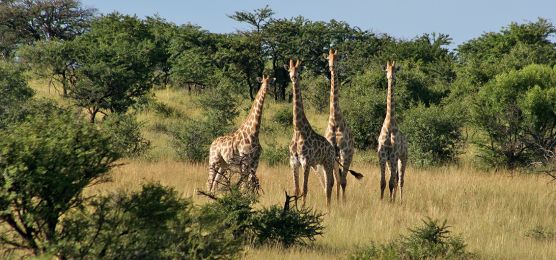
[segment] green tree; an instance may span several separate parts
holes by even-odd
[[[545,156],[554,151],[556,143],[556,69],[545,65],[532,64],[520,70],[513,70],[507,73],[502,73],[493,80],[487,83],[479,92],[471,114],[474,125],[485,133],[485,139],[476,141],[482,151],[481,156],[489,164],[493,166],[499,166],[512,168],[527,165],[532,162],[545,161]]]
[[[2,93],[0,96],[0,129],[4,128],[10,121],[11,117],[20,110],[22,106],[34,93],[32,89],[27,85],[26,81],[23,77],[21,69],[10,63],[0,61],[0,93]]]
[[[52,79],[62,85],[62,96],[67,97],[74,87],[77,79],[75,71],[76,67],[76,55],[75,50],[72,45],[64,41],[58,40],[53,40],[47,41],[41,40],[29,45],[25,45],[18,50],[18,55],[23,63],[30,65],[32,69],[39,77]]]
[[[25,44],[40,40],[49,40],[53,39],[68,40],[87,31],[97,10],[90,8],[84,8],[78,0],[60,0],[56,1],[42,0],[7,0],[0,3],[0,39],[0,51],[5,59],[18,44]]]
[[[83,192],[84,188],[100,181],[113,166],[119,155],[112,151],[111,141],[93,126],[78,119],[71,113],[58,108],[49,107],[47,111],[30,116],[22,123],[9,125],[0,135],[0,223],[9,229],[0,235],[0,244],[2,248],[10,248],[30,250],[35,255],[45,254],[48,249],[65,235],[65,230],[60,225],[63,215],[73,209],[81,207],[85,199]]]
[[[145,23],[135,17],[113,13],[96,20],[92,25],[91,31],[75,39],[72,44],[76,51],[77,68],[76,72],[77,78],[75,88],[69,97],[74,99],[77,105],[86,108],[89,114],[90,122],[94,122],[98,112],[107,113],[112,112],[123,113],[141,97],[151,89],[155,62],[153,57],[156,53],[152,37]]]

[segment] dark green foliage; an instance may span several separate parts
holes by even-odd
[[[263,153],[262,154],[261,159],[267,162],[269,166],[271,166],[284,165],[288,163],[289,155],[289,148],[286,146],[281,146],[277,144],[269,144],[268,146],[263,149]]]
[[[218,136],[230,131],[235,119],[239,114],[237,101],[231,92],[231,87],[225,78],[220,83],[219,87],[210,90],[199,97],[199,105],[204,109],[203,114],[209,129],[209,134],[212,138]]]
[[[304,100],[308,106],[314,109],[319,113],[328,112],[330,97],[330,83],[324,76],[312,74],[311,72],[307,72],[302,75],[301,87],[303,90]],[[339,84],[339,82],[335,84]]]
[[[51,106],[45,106],[38,112],[28,114],[23,122],[9,125],[0,135],[0,224],[8,226],[8,231],[0,235],[1,248],[29,249],[36,255],[45,253],[51,245],[66,235],[65,230],[59,227],[63,215],[73,209],[81,207],[85,199],[82,194],[84,188],[100,181],[112,167],[119,154],[114,152],[111,140],[97,130],[94,126],[82,121],[63,109]]]
[[[463,126],[463,118],[456,110],[444,107],[434,105],[427,107],[420,105],[404,112],[404,120],[400,127],[401,131],[406,135],[409,144],[410,158],[413,163],[419,166],[429,166],[455,162],[462,147],[462,136],[461,129]]]
[[[324,228],[322,224],[323,221],[321,213],[306,208],[298,210],[292,206],[287,209],[277,206],[255,210],[253,206],[257,199],[250,195],[245,195],[232,188],[231,192],[227,193],[222,197],[218,198],[212,203],[208,204],[201,209],[202,215],[205,216],[205,220],[211,223],[218,223],[222,229],[230,230],[234,230],[234,235],[236,239],[251,243],[256,246],[263,245],[280,245],[287,247],[294,245],[304,245],[308,242],[314,241],[316,236],[323,234]]]
[[[138,156],[145,152],[150,147],[150,142],[141,136],[141,126],[137,121],[134,115],[115,113],[105,117],[102,123],[102,130],[111,137],[113,148],[124,156]]]
[[[8,57],[15,48],[19,45],[34,42],[32,41],[57,39],[64,40],[69,40],[82,33],[88,29],[96,11],[95,9],[88,8],[84,8],[79,0],[40,1],[9,0],[0,2],[0,34],[3,38],[0,42],[0,52],[4,58]]]
[[[475,105],[472,109],[472,118],[474,125],[486,134],[486,140],[477,140],[478,144],[481,149],[481,155],[485,162],[493,166],[507,167],[511,168],[528,165],[533,162],[544,162],[556,146],[556,86],[556,69],[543,65],[530,65],[520,70],[515,70],[501,74],[484,86],[478,93]]]
[[[21,110],[22,104],[29,99],[30,99],[34,92],[27,84],[23,77],[20,69],[14,65],[0,60],[0,130],[7,125],[11,120],[11,118]]]
[[[78,66],[75,85],[70,97],[74,99],[77,105],[86,108],[89,113],[91,122],[94,122],[96,114],[100,112],[112,112],[125,113],[130,106],[134,105],[138,98],[146,94],[152,87],[153,72],[156,64],[155,60],[156,48],[152,40],[152,36],[145,23],[135,17],[113,13],[94,21],[90,31],[78,37],[71,43],[77,54],[75,58]]]
[[[131,259],[137,258],[146,259],[218,259],[235,257],[242,250],[242,241],[234,238],[230,229],[222,229],[219,222],[204,221],[208,218],[204,213],[198,214],[189,200],[181,199],[175,190],[156,184],[145,184],[140,191],[129,194],[119,193],[93,200],[89,207],[70,216],[64,220],[64,227],[69,235],[54,248],[58,255],[71,258],[84,258]]]
[[[254,234],[254,243],[258,245],[265,244],[273,245],[279,244],[285,247],[289,247],[293,245],[303,245],[310,241],[314,241],[316,237],[323,234],[324,228],[322,224],[323,220],[323,215],[317,212],[304,208],[299,210],[295,209],[285,210],[281,207],[277,206],[271,206],[270,208],[266,208],[259,210],[253,219],[252,230]]]
[[[184,116],[182,112],[177,109],[162,102],[154,100],[153,100],[149,102],[149,107],[147,108],[154,110],[154,112],[163,117],[167,118],[172,117],[179,118],[183,118]]]
[[[210,145],[212,141],[211,136],[208,131],[212,128],[204,122],[200,122],[186,118],[182,123],[170,127],[169,131],[173,138],[173,143],[179,158],[183,160],[196,162],[203,161],[208,158]]]
[[[386,244],[377,244],[373,243],[367,248],[358,251],[350,256],[350,259],[443,259],[473,259],[478,257],[466,250],[466,246],[463,240],[458,236],[451,236],[445,221],[441,224],[435,220],[428,219],[423,221],[424,225],[415,229],[410,229],[411,234],[408,236],[403,236]]]
[[[356,147],[362,149],[375,149],[377,145],[377,139],[383,122],[386,109],[386,91],[379,90],[374,86],[381,85],[386,86],[386,80],[383,72],[379,71],[372,71],[364,74],[353,79],[349,87],[346,86],[346,90],[342,92],[341,97],[342,111],[346,118],[348,125],[351,127],[355,142]]]
[[[271,120],[275,123],[283,127],[288,127],[292,125],[293,121],[293,112],[291,106],[281,109],[277,110],[273,116]]]

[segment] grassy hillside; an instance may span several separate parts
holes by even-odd
[[[443,167],[432,169],[417,169],[410,167],[407,171],[404,203],[391,203],[379,200],[379,175],[373,151],[358,152],[354,168],[366,175],[361,182],[349,177],[347,192],[347,204],[341,204],[334,198],[331,211],[325,216],[325,234],[310,247],[297,247],[287,250],[272,247],[248,249],[244,257],[248,259],[334,259],[345,257],[359,247],[367,246],[371,241],[385,242],[407,233],[409,228],[419,225],[424,217],[447,219],[453,233],[462,235],[470,250],[487,259],[556,259],[556,239],[540,240],[526,236],[529,231],[539,226],[556,232],[556,185],[548,184],[549,180],[546,176],[505,172],[483,172],[464,166]],[[143,125],[144,137],[151,141],[152,146],[146,155],[139,158],[123,160],[124,164],[112,171],[112,182],[93,187],[87,193],[109,192],[118,189],[136,189],[142,182],[155,181],[174,187],[186,197],[191,197],[199,204],[207,200],[196,195],[196,190],[204,189],[207,176],[207,163],[196,164],[180,162],[171,144],[172,140],[162,129],[177,123],[185,117],[198,118],[201,112],[195,101],[195,97],[182,90],[167,89],[154,91],[154,98],[174,110],[176,116],[163,117],[151,108],[137,114]],[[283,190],[292,191],[292,184],[289,166],[285,165],[270,167],[263,161],[258,171],[263,191],[259,205],[266,206],[283,202]],[[264,148],[273,143],[286,146],[291,136],[291,130],[270,122],[273,114],[290,104],[276,104],[269,98],[265,105],[264,119],[261,137]],[[308,201],[308,206],[324,211],[324,192],[315,174],[311,174]],[[308,118],[318,132],[323,133],[326,125],[327,115],[308,110]],[[56,92],[44,90],[44,82],[32,82],[39,96],[56,97]],[[249,102],[243,100],[238,123],[245,117]]]

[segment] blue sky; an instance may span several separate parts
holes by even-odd
[[[398,38],[409,39],[421,34],[435,32],[448,34],[454,39],[454,45],[460,44],[470,39],[478,37],[485,32],[496,31],[512,22],[519,22],[536,21],[538,17],[545,17],[556,25],[556,0],[408,0],[386,1],[342,0],[333,1],[327,0],[276,0],[272,1],[240,0],[161,0],[155,1],[141,0],[81,0],[86,7],[95,7],[102,13],[107,13],[115,11],[126,14],[134,14],[140,17],[150,16],[157,14],[166,19],[177,24],[192,23],[212,32],[222,33],[233,32],[237,30],[247,28],[240,23],[234,21],[226,16],[238,11],[249,11],[269,5],[275,12],[275,18],[288,18],[300,15],[314,21],[318,20],[327,21],[331,19],[345,21],[354,26],[380,33],[387,33]]]

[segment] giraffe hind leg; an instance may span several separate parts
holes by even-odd
[[[325,167],[325,184],[326,188],[325,192],[326,196],[326,203],[327,209],[330,209],[331,200],[333,185],[334,187],[334,178],[333,174],[334,170],[334,165],[327,165],[329,166]]]
[[[400,193],[400,202],[404,201],[403,200],[403,192],[404,180],[405,172],[406,168],[407,158],[401,158],[398,162],[399,176],[399,180],[398,184]]]

